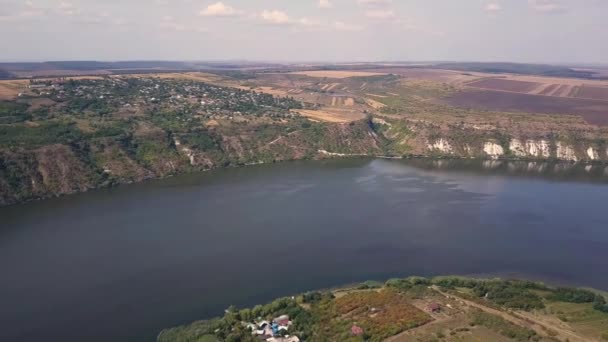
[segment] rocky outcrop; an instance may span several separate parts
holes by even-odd
[[[493,159],[497,159],[501,157],[505,154],[504,148],[500,145],[497,144],[493,142],[485,142],[483,148],[484,153],[489,157]]]
[[[85,191],[93,188],[103,183],[105,177],[101,169],[91,167],[86,155],[74,147],[63,145],[50,145],[31,150],[16,149],[9,151],[0,151],[0,205],[4,205],[34,198],[48,197]]]
[[[545,158],[550,158],[551,156],[550,143],[546,140],[527,140],[523,141],[519,139],[511,139],[509,149],[514,156],[520,157]]]
[[[593,161],[599,160],[600,159],[598,150],[592,147],[589,147],[586,152],[589,159]]]
[[[556,144],[556,158],[560,160],[571,161],[575,162],[578,161],[578,158],[575,151],[571,146],[561,142],[562,141],[558,141]]]
[[[449,142],[445,139],[442,138],[435,141],[435,142],[431,144],[429,142],[428,146],[429,150],[433,151],[437,151],[443,153],[449,154],[453,154],[453,149]]]
[[[31,149],[15,148],[0,150],[0,205],[78,192],[107,185],[136,182],[180,173],[204,170],[221,167],[266,163],[288,160],[352,156],[377,156],[390,157],[409,156],[487,159],[486,168],[501,168],[503,159],[519,159],[536,161],[557,160],[580,163],[608,163],[608,152],[604,138],[600,135],[595,136],[578,133],[573,136],[548,132],[522,132],[505,129],[470,127],[459,125],[441,127],[432,122],[384,119],[378,120],[364,120],[342,124],[324,124],[304,125],[291,130],[279,129],[275,126],[263,126],[243,125],[224,129],[220,126],[208,131],[173,134],[151,126],[140,125],[132,135],[113,138],[107,137],[69,144],[55,144]],[[531,162],[528,168],[546,167]],[[555,167],[563,168],[566,164]]]
[[[197,132],[175,137],[155,127],[140,127],[133,135],[116,138],[99,138],[77,144],[55,144],[32,149],[16,148],[0,150],[0,206],[36,199],[75,193],[109,185],[135,182],[187,172],[206,170],[214,168],[301,159],[324,158],[341,155],[383,155],[385,142],[383,137],[377,134],[366,120],[344,124],[322,124],[286,133],[271,126],[263,127],[245,126],[239,131],[218,129],[213,132]],[[200,138],[204,135],[209,135],[204,139]]]

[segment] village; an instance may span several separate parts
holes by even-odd
[[[223,119],[232,120],[238,117],[250,116],[276,118],[291,118],[298,115],[291,110],[302,108],[304,104],[289,97],[274,97],[269,94],[244,89],[219,86],[193,80],[164,79],[149,77],[112,76],[87,79],[70,79],[66,78],[31,80],[25,89],[19,93],[19,101],[47,99],[46,107],[67,114],[83,116],[106,116],[115,113],[130,113],[135,116],[158,111],[182,112],[203,119]]]
[[[282,315],[275,318],[270,322],[266,320],[259,320],[255,323],[251,323],[241,322],[253,333],[251,334],[264,341],[271,342],[300,342],[300,339],[296,336],[291,336],[288,334],[289,328],[293,325],[288,315]]]

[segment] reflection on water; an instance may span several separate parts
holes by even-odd
[[[522,177],[537,177],[549,180],[579,181],[608,183],[608,166],[604,164],[586,164],[557,162],[517,161],[462,159],[441,159],[437,160],[429,159],[413,159],[406,161],[408,165],[427,170],[441,170],[464,171],[480,174],[503,175]]]

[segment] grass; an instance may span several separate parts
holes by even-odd
[[[51,121],[31,126],[21,124],[4,126],[0,126],[0,147],[25,147],[27,148],[60,143],[69,143],[78,140],[82,138],[82,132],[78,129],[74,123],[68,123],[56,121]]]
[[[475,326],[479,325],[498,332],[502,335],[516,341],[522,341],[538,340],[540,339],[534,331],[511,323],[500,317],[480,311],[477,311],[471,315],[471,326]]]
[[[554,302],[547,303],[547,312],[558,317],[561,320],[571,325],[573,329],[587,336],[591,336],[597,338],[604,336],[608,336],[608,314],[593,309],[592,303],[576,303]]]
[[[408,299],[395,290],[389,289],[385,289],[381,291],[353,292],[336,300],[336,309],[341,318],[357,324],[364,328],[371,341],[381,341],[388,337],[393,336],[407,330],[424,324],[432,320],[430,316],[419,309],[410,304]]]

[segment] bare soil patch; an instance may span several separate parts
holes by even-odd
[[[602,100],[608,100],[608,87],[586,86],[582,86],[579,91],[576,97],[583,98]]]
[[[372,99],[366,98],[365,101],[368,105],[375,109],[380,109],[384,107],[386,107],[386,105],[382,103]]]
[[[608,126],[608,102],[597,100],[574,98],[562,98],[496,91],[479,90],[461,91],[460,92],[442,100],[442,102],[458,107],[494,111],[568,115],[578,115],[584,118],[588,123],[600,126]]]
[[[19,92],[25,92],[28,81],[26,80],[4,80],[0,82],[0,99],[12,99],[18,96]]]
[[[288,96],[289,94],[289,92],[284,90],[278,89],[271,87],[258,87],[253,90],[255,91],[268,94],[275,96]]]
[[[489,78],[491,79],[484,79],[468,83],[467,86],[472,87],[493,90],[507,91],[527,93],[539,87],[542,84],[532,82],[522,81],[503,79]]]
[[[298,113],[303,116],[314,120],[327,122],[342,123],[354,121],[362,119],[365,117],[362,113],[350,110],[342,110],[331,108],[333,109],[313,110],[294,110]]]

